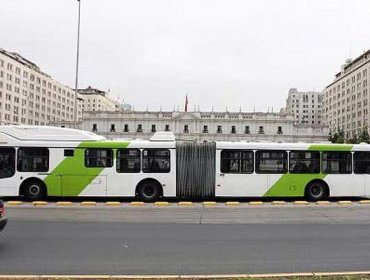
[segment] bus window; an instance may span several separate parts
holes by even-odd
[[[235,150],[224,150],[222,151],[221,152],[221,172],[224,173],[253,173],[253,160],[254,158],[253,151]]]
[[[118,173],[139,173],[140,171],[141,160],[140,157],[140,150],[138,149],[120,149],[118,150],[117,151],[117,156],[116,169]]]
[[[7,178],[12,177],[15,173],[15,149],[13,148],[0,148],[0,179],[3,178]]]
[[[352,157],[350,152],[323,152],[322,155],[322,169],[323,173],[344,174],[348,174],[352,172],[352,162],[351,164]]]
[[[267,151],[257,151],[256,154],[256,172],[259,173],[268,173],[279,174],[286,173],[287,171],[287,152],[283,151],[269,151],[265,150]]]
[[[113,151],[110,149],[99,149],[96,148],[92,149],[86,149],[85,154],[85,166],[88,167],[112,167],[113,165]]]
[[[354,155],[354,173],[359,174],[370,174],[370,152],[355,152]]]
[[[143,150],[143,172],[148,173],[166,173],[170,172],[170,151],[167,149],[147,149]]]
[[[289,172],[295,174],[315,173],[319,173],[320,171],[320,154],[319,152],[307,151],[291,151],[289,155]]]
[[[46,148],[37,148],[31,147],[33,148],[19,148],[18,151],[17,169],[21,172],[47,172],[49,168],[49,150]]]

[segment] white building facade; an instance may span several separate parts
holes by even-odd
[[[322,123],[323,97],[323,93],[311,91],[307,92],[300,92],[295,88],[291,88],[289,91],[287,100],[286,101],[286,112],[293,115],[295,120],[295,124],[317,125],[321,125]]]
[[[326,87],[323,92],[324,96],[324,112],[325,122],[329,127],[330,132],[334,133],[342,130],[346,138],[348,139],[357,135],[366,128],[369,132],[370,123],[369,112],[370,101],[369,99],[370,88],[370,50],[353,60],[348,60],[344,66],[343,64],[341,71],[335,75],[335,80]]]
[[[74,121],[76,96],[72,89],[56,81],[46,73],[42,72],[37,65],[18,54],[6,51],[0,48],[0,124],[46,125],[51,122],[70,122]],[[81,107],[77,105],[77,110],[78,118],[81,119]]]
[[[171,112],[129,111],[122,112],[85,112],[81,126],[82,129],[95,132],[104,136],[110,139],[120,138],[141,139],[148,139],[157,131],[170,131],[174,132],[177,139],[182,140],[198,140],[202,141],[206,140],[229,141],[263,141],[286,142],[326,142],[328,134],[327,127],[320,125],[303,125],[294,123],[294,118],[291,114],[275,113],[220,112],[181,112],[175,111]]]
[[[78,94],[82,101],[82,110],[85,111],[117,111],[121,110],[121,105],[116,101],[110,98],[106,92],[89,86],[85,89],[78,89]]]

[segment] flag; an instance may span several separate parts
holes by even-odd
[[[188,110],[188,95],[186,95],[185,106],[185,112],[189,111]]]

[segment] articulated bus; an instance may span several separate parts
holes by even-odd
[[[272,143],[230,142],[178,142],[171,132],[158,132],[149,140],[107,140],[103,137],[90,132],[65,128],[26,126],[0,126],[0,197],[9,196],[22,196],[29,200],[36,200],[50,196],[61,196],[72,197],[79,196],[136,197],[144,201],[155,201],[162,197],[176,197],[182,199],[208,199],[216,197],[303,197],[311,201],[324,200],[330,197],[351,196],[370,197],[370,149],[368,144],[349,145],[344,144]]]

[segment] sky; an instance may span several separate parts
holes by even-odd
[[[81,0],[81,25],[79,87],[90,86],[109,91],[111,96],[132,104],[136,110],[170,110],[179,106],[183,109],[187,93],[191,110],[199,106],[200,110],[231,111],[258,111],[277,110],[284,106],[289,88],[295,87],[302,91],[321,90],[330,83],[347,58],[355,58],[370,48],[370,0],[158,0]],[[60,82],[73,88],[75,79],[78,0],[0,0],[0,47],[8,51],[17,52],[35,63],[44,71]]]

